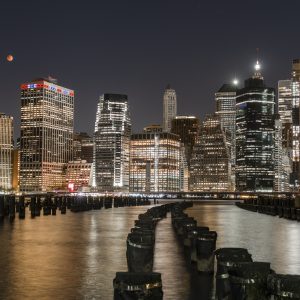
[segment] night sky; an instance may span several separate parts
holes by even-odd
[[[292,58],[300,58],[300,1],[294,0],[225,1],[175,0],[149,0],[41,1],[10,1],[1,1],[0,12],[0,95],[1,111],[14,116],[16,121],[15,137],[19,136],[20,94],[19,85],[38,77],[51,76],[58,79],[58,84],[75,90],[75,130],[92,133],[95,120],[96,106],[100,93],[128,93],[134,132],[140,131],[145,125],[162,122],[162,97],[165,86],[169,83],[176,90],[178,99],[178,114],[194,114],[203,119],[204,114],[214,112],[214,92],[218,90],[223,83],[229,82],[236,76],[242,81],[251,75],[256,58],[256,48],[260,48],[260,58],[266,83],[276,88],[277,80],[290,78]],[[15,59],[11,64],[4,60],[8,54],[14,55]]]

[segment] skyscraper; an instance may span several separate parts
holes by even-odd
[[[291,86],[292,96],[292,105],[293,103],[292,112],[292,166],[291,183],[294,189],[299,189],[300,181],[300,59],[293,59],[292,74]]]
[[[236,175],[236,191],[273,191],[274,177],[274,134],[275,126],[274,122],[275,104],[275,90],[265,86],[263,78],[260,72],[260,65],[257,61],[255,68],[255,72],[252,78],[245,80],[245,87],[237,91],[236,104],[236,165],[235,169]]]
[[[279,192],[290,192],[290,182],[291,164],[291,160],[288,155],[287,148],[283,148],[282,138],[283,130],[282,121],[278,114],[275,119],[275,123],[274,146],[274,170],[275,174],[274,185],[274,191]]]
[[[211,192],[232,191],[230,155],[230,143],[229,145],[230,138],[226,135],[230,133],[223,132],[219,117],[215,114],[206,116],[200,129],[199,136],[194,146],[190,166],[190,191],[206,191]]]
[[[74,95],[74,91],[63,87],[56,84],[56,81],[41,78],[25,84],[21,84],[21,127],[20,156],[20,191],[25,192],[33,192],[50,191],[62,188],[65,184],[65,179],[64,168],[67,162],[72,160],[73,150]]]
[[[154,131],[152,133],[150,128],[145,128],[144,133],[138,134],[134,134],[131,136],[130,159],[130,192],[180,192],[180,154],[181,148],[179,136],[171,133],[163,132],[158,132],[154,127]],[[185,186],[183,182],[181,186]]]
[[[163,98],[163,128],[164,132],[169,132],[171,131],[172,121],[175,117],[177,113],[177,100],[176,93],[174,89],[171,89],[170,85],[168,85],[165,90]]]
[[[181,141],[184,145],[186,158],[188,165],[189,165],[191,157],[192,151],[194,145],[199,132],[199,120],[197,117],[193,116],[176,116],[172,121],[171,132],[175,134],[179,135]]]
[[[129,191],[129,158],[131,127],[131,122],[127,95],[115,94],[105,94],[100,97],[97,109],[95,128],[94,139],[95,148],[94,149],[94,184],[98,191],[104,192],[125,191]]]
[[[89,136],[86,132],[79,132],[81,133],[76,133],[74,134],[73,147],[73,152],[74,152],[73,156],[73,160],[86,160],[88,164],[93,162],[93,155],[94,145],[93,138]]]
[[[290,153],[290,157],[292,157],[292,122],[293,124],[292,115],[293,108],[292,87],[292,80],[280,80],[278,83],[278,112],[282,125],[282,140],[283,148]]]
[[[13,118],[2,113],[0,113],[0,192],[12,190],[12,168],[13,146]]]

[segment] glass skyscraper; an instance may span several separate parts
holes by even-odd
[[[256,63],[254,76],[245,81],[245,87],[237,91],[236,104],[236,166],[235,170],[236,174],[236,191],[265,191],[269,192],[273,191],[274,179],[274,148],[275,144],[274,140],[275,122],[275,90],[266,86],[260,72],[260,66],[258,62]]]
[[[62,189],[65,185],[65,177],[64,168],[67,162],[72,160],[73,152],[74,91],[57,85],[55,81],[49,78],[45,79],[41,78],[25,84],[21,84],[21,129],[20,152],[20,192],[37,192],[52,191],[56,189]]]
[[[129,191],[129,157],[131,129],[131,122],[127,95],[115,94],[103,94],[100,98],[97,108],[94,137],[94,187],[101,192],[124,192]]]
[[[0,113],[0,192],[8,191],[12,189],[12,174],[13,142],[13,117]]]
[[[163,98],[163,131],[165,132],[169,132],[171,131],[172,121],[175,117],[177,113],[177,98],[176,93],[174,89],[171,89],[170,85],[168,85],[165,90]]]
[[[232,172],[231,173],[232,178],[231,179],[233,186],[235,186],[235,164],[236,156],[235,152],[236,148],[235,145],[236,119],[236,92],[238,88],[235,82],[231,84],[223,84],[221,88],[215,93],[216,109],[216,115],[219,116],[222,129],[230,134],[230,147],[231,151],[230,155],[231,167]]]

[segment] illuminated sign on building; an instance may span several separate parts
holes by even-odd
[[[41,83],[34,83],[26,84],[22,84],[21,87],[22,90],[35,89],[46,89],[55,92],[70,96],[74,96],[74,91],[52,84],[44,82],[39,82]]]

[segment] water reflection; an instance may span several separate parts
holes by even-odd
[[[113,295],[112,281],[117,271],[126,271],[126,237],[137,215],[145,211],[148,207],[129,207],[73,214],[50,216],[31,219],[20,220],[16,219],[14,223],[5,222],[0,225],[0,299],[103,299],[112,299]],[[283,273],[300,274],[300,225],[296,222],[242,210],[232,205],[196,205],[188,210],[189,214],[197,219],[199,225],[207,226],[218,232],[217,247],[246,247],[253,255],[254,259],[264,261],[270,261],[274,270]],[[209,299],[212,287],[211,278],[198,276],[197,272],[186,263],[183,248],[179,245],[168,218],[160,222],[156,231],[154,270],[162,273],[164,299],[180,300],[185,299]]]

